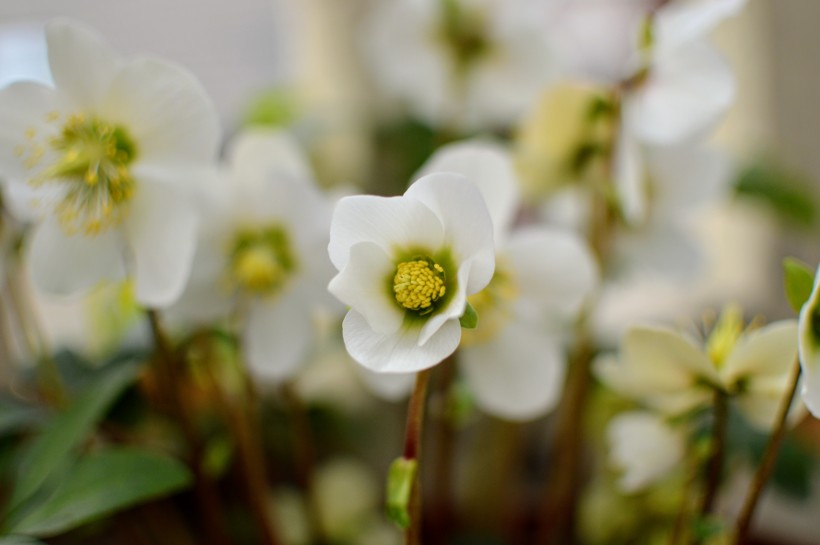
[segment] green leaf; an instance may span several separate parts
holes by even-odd
[[[101,376],[83,392],[65,412],[57,416],[30,445],[25,455],[10,503],[10,509],[14,509],[36,492],[54,472],[70,459],[71,455],[90,433],[111,404],[126,387],[135,380],[137,371],[134,365],[119,367]]]
[[[782,220],[796,226],[809,227],[813,226],[817,218],[818,212],[818,204],[813,194],[811,181],[799,174],[793,172],[774,162],[762,160],[746,169],[740,175],[735,187],[737,194],[758,199],[768,204],[778,215]]]
[[[476,311],[472,305],[468,302],[466,305],[464,314],[460,318],[460,323],[461,327],[468,329],[473,329],[477,327],[478,323],[478,315]]]
[[[39,407],[28,406],[5,400],[0,400],[0,438],[10,434],[26,431],[42,425],[47,419],[48,412]]]
[[[387,484],[387,516],[402,529],[409,528],[411,521],[409,510],[411,495],[415,480],[417,469],[417,460],[400,457],[393,462],[389,470]]]
[[[10,530],[14,533],[44,537],[56,535],[136,504],[180,490],[191,482],[191,476],[187,468],[180,462],[172,458],[136,448],[122,447],[92,454],[82,459],[71,471],[49,499],[30,512]]]
[[[44,543],[35,539],[25,536],[6,536],[4,537],[0,537],[0,545],[45,545]]]
[[[809,298],[813,289],[814,277],[813,271],[805,264],[793,258],[786,258],[783,262],[785,291],[789,304],[796,313],[799,313],[803,305]]]

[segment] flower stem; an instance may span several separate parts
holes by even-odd
[[[767,444],[766,449],[756,471],[736,523],[735,541],[736,545],[743,543],[749,531],[755,511],[765,485],[773,470],[775,462],[787,428],[787,417],[798,388],[801,371],[799,359],[795,359],[790,385],[780,404],[774,428]]]
[[[430,368],[418,372],[413,392],[408,407],[404,449],[403,457],[407,460],[416,460],[419,469],[416,473],[412,487],[409,507],[410,517],[410,524],[405,533],[405,545],[421,545],[421,521],[422,509],[420,472],[421,464],[422,436],[427,389],[431,373]]]
[[[716,389],[714,396],[714,417],[711,440],[711,453],[708,465],[708,474],[706,486],[699,513],[702,517],[710,515],[714,510],[714,505],[722,478],[728,417],[728,402],[726,394]]]
[[[212,480],[205,471],[203,465],[204,447],[190,419],[184,401],[176,388],[181,384],[178,369],[179,363],[170,340],[162,328],[158,311],[148,308],[146,312],[154,340],[156,351],[154,362],[159,376],[158,383],[162,389],[162,394],[173,418],[182,432],[188,451],[188,465],[191,469],[194,477],[194,487],[200,513],[200,520],[204,527],[205,541],[210,545],[231,545],[222,517],[223,512],[217,491]]]
[[[432,488],[430,496],[433,500],[430,511],[433,515],[428,522],[428,528],[433,544],[448,544],[455,520],[453,489],[454,460],[455,450],[455,426],[452,405],[452,388],[455,377],[455,357],[451,356],[439,365],[433,387],[434,391],[433,400],[437,396],[441,402],[433,430],[434,458],[432,468]]]

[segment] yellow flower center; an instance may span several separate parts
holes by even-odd
[[[421,315],[428,314],[434,310],[433,304],[446,293],[445,278],[445,272],[442,266],[428,258],[420,258],[410,261],[398,263],[393,280],[393,291],[397,302],[406,309],[416,311]]]
[[[63,190],[55,211],[64,229],[69,233],[81,232],[87,235],[94,235],[120,223],[124,214],[123,205],[133,198],[136,184],[128,169],[136,156],[135,144],[126,131],[120,126],[76,113],[65,119],[57,135],[48,140],[47,147],[50,152],[56,152],[57,159],[29,182],[36,186],[54,182],[61,184]],[[46,154],[46,148],[36,143],[36,132],[32,128],[25,134],[31,146],[27,154],[24,146],[15,150],[29,169],[35,168]],[[52,113],[47,117],[50,122],[60,122],[60,114]]]
[[[260,229],[241,232],[236,238],[232,251],[231,278],[234,284],[244,291],[259,295],[271,295],[277,292],[286,281],[296,265],[290,246],[286,231],[278,227],[269,227]]]

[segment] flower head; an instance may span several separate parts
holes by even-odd
[[[385,372],[415,372],[439,363],[456,349],[461,339],[460,319],[465,312],[468,296],[484,288],[491,279],[494,269],[492,222],[483,199],[477,188],[466,177],[452,173],[434,173],[417,180],[402,197],[355,196],[343,198],[335,208],[331,225],[329,251],[331,260],[339,272],[329,284],[330,292],[351,308],[343,322],[343,334],[348,351],[354,359],[371,370]]]
[[[55,87],[29,82],[17,82],[0,91],[0,172],[17,185],[29,184],[31,196],[28,203],[40,217],[29,248],[32,273],[36,284],[45,291],[60,294],[78,293],[102,280],[134,278],[137,300],[147,306],[167,306],[180,294],[190,269],[197,219],[190,191],[211,175],[210,164],[215,156],[220,132],[214,107],[192,75],[176,66],[152,59],[123,60],[110,50],[97,33],[74,22],[54,21],[47,26],[49,60]]]

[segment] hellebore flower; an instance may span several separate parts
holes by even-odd
[[[134,281],[137,301],[146,306],[163,306],[171,303],[182,291],[190,269],[198,221],[192,190],[211,174],[210,163],[214,160],[220,135],[215,109],[198,82],[185,69],[154,59],[123,60],[114,53],[97,33],[77,23],[60,20],[47,25],[48,55],[55,87],[29,82],[16,82],[0,91],[0,173],[13,184],[29,184],[34,190],[29,202],[40,218],[30,241],[29,260],[35,285],[47,292],[66,295],[83,292],[103,280],[117,281],[130,276]]]
[[[426,369],[442,361],[456,350],[462,337],[460,320],[467,309],[467,297],[481,290],[489,283],[494,271],[493,232],[492,222],[481,194],[474,184],[462,175],[451,173],[432,173],[418,180],[400,197],[352,196],[340,200],[333,213],[328,250],[333,264],[339,272],[329,284],[329,291],[350,308],[343,322],[343,337],[348,351],[353,358],[368,369],[381,372],[408,373]]]
[[[326,252],[331,207],[315,186],[306,161],[290,138],[282,133],[261,130],[246,132],[237,137],[229,151],[229,165],[224,173],[225,183],[215,187],[210,199],[209,222],[202,231],[189,284],[172,313],[190,319],[206,322],[238,312],[245,356],[254,376],[279,382],[291,376],[305,360],[316,337],[316,313],[333,302],[324,288],[333,273]]]

